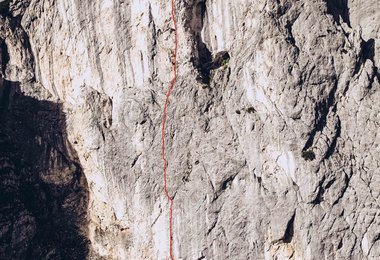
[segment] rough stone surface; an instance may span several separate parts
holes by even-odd
[[[175,3],[179,37],[178,78],[170,100],[166,129],[169,191],[174,197],[174,254],[176,259],[380,259],[380,103],[380,72],[380,2],[376,0],[182,0]],[[94,259],[167,259],[169,247],[169,208],[163,189],[161,150],[161,116],[166,92],[172,78],[174,35],[170,18],[171,2],[160,0],[27,0],[0,0],[0,35],[2,83],[0,89],[1,107],[0,146],[1,196],[7,199],[0,204],[0,259],[26,259]]]

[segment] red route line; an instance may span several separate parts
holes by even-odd
[[[164,184],[164,188],[165,194],[170,204],[170,260],[174,260],[173,251],[173,198],[169,194],[167,188],[167,162],[165,158],[165,126],[167,114],[167,110],[169,98],[172,90],[175,84],[177,76],[177,53],[178,43],[177,26],[175,18],[175,0],[171,0],[171,18],[174,25],[175,40],[174,57],[173,56],[174,62],[174,66],[173,70],[174,74],[170,87],[166,95],[166,99],[165,101],[162,122],[162,154],[163,166]]]

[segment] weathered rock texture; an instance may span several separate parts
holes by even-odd
[[[174,252],[176,259],[380,259],[380,131],[380,83],[380,2],[376,0],[184,0],[176,2],[179,42],[178,79],[170,100],[167,125],[168,188],[174,196]],[[24,0],[0,1],[1,16],[0,27],[2,76],[8,84],[2,85],[1,136],[1,188],[7,199],[1,206],[1,256],[17,259],[67,259],[65,254],[71,254],[70,259],[167,259],[169,247],[168,205],[163,189],[160,126],[165,95],[172,77],[173,28],[170,20],[171,2],[160,0]],[[71,232],[72,236],[61,235],[60,229]],[[58,243],[51,237],[61,238],[68,243]]]

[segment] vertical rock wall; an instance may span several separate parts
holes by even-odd
[[[379,208],[380,185],[378,128],[379,96],[379,1],[314,0],[280,1],[266,0],[185,0],[176,2],[179,42],[179,75],[170,100],[167,127],[168,185],[174,197],[174,255],[179,259],[376,259],[380,257]],[[65,117],[64,133],[56,133],[70,149],[63,154],[82,169],[88,184],[82,188],[88,192],[87,222],[79,225],[90,242],[87,257],[93,259],[165,259],[168,255],[169,243],[168,206],[163,190],[160,127],[164,98],[172,76],[173,27],[170,20],[171,2],[167,1],[136,0],[26,1],[1,1],[1,38],[3,79],[20,82],[20,91],[37,99],[62,104],[60,108]],[[71,176],[67,171],[58,171],[57,176]],[[229,55],[218,55],[222,51],[227,51]]]

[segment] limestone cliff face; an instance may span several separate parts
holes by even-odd
[[[174,254],[176,259],[378,259],[380,255],[380,134],[379,130],[380,94],[380,2],[351,0],[184,0],[175,2],[179,39],[178,78],[170,99],[166,129],[169,191],[174,195]],[[0,91],[3,124],[0,128],[0,170],[8,180],[18,177],[11,194],[25,193],[27,185],[21,185],[27,167],[35,167],[35,177],[28,179],[29,184],[65,187],[65,192],[55,193],[56,207],[36,195],[35,201],[45,201],[39,208],[51,212],[44,215],[29,209],[21,194],[18,209],[10,202],[1,208],[0,245],[0,258],[8,259],[9,252],[27,248],[25,252],[10,259],[64,259],[68,251],[73,259],[167,259],[169,252],[169,206],[163,190],[161,151],[161,120],[165,95],[172,79],[174,36],[170,18],[171,2],[159,0],[27,0],[2,0],[0,4],[0,31],[2,84]],[[35,235],[48,231],[56,236],[60,225],[72,230],[74,239],[62,244],[46,242]],[[24,233],[25,243],[10,238]],[[32,157],[22,153],[24,143],[28,144],[27,153],[35,153]],[[48,227],[35,219],[56,222]],[[10,182],[2,181],[1,189],[6,190]],[[15,100],[34,100],[29,102],[11,102]],[[16,167],[18,158],[25,162]],[[71,216],[67,219],[59,208]],[[45,170],[38,174],[40,164]],[[7,229],[11,224],[19,229]]]

